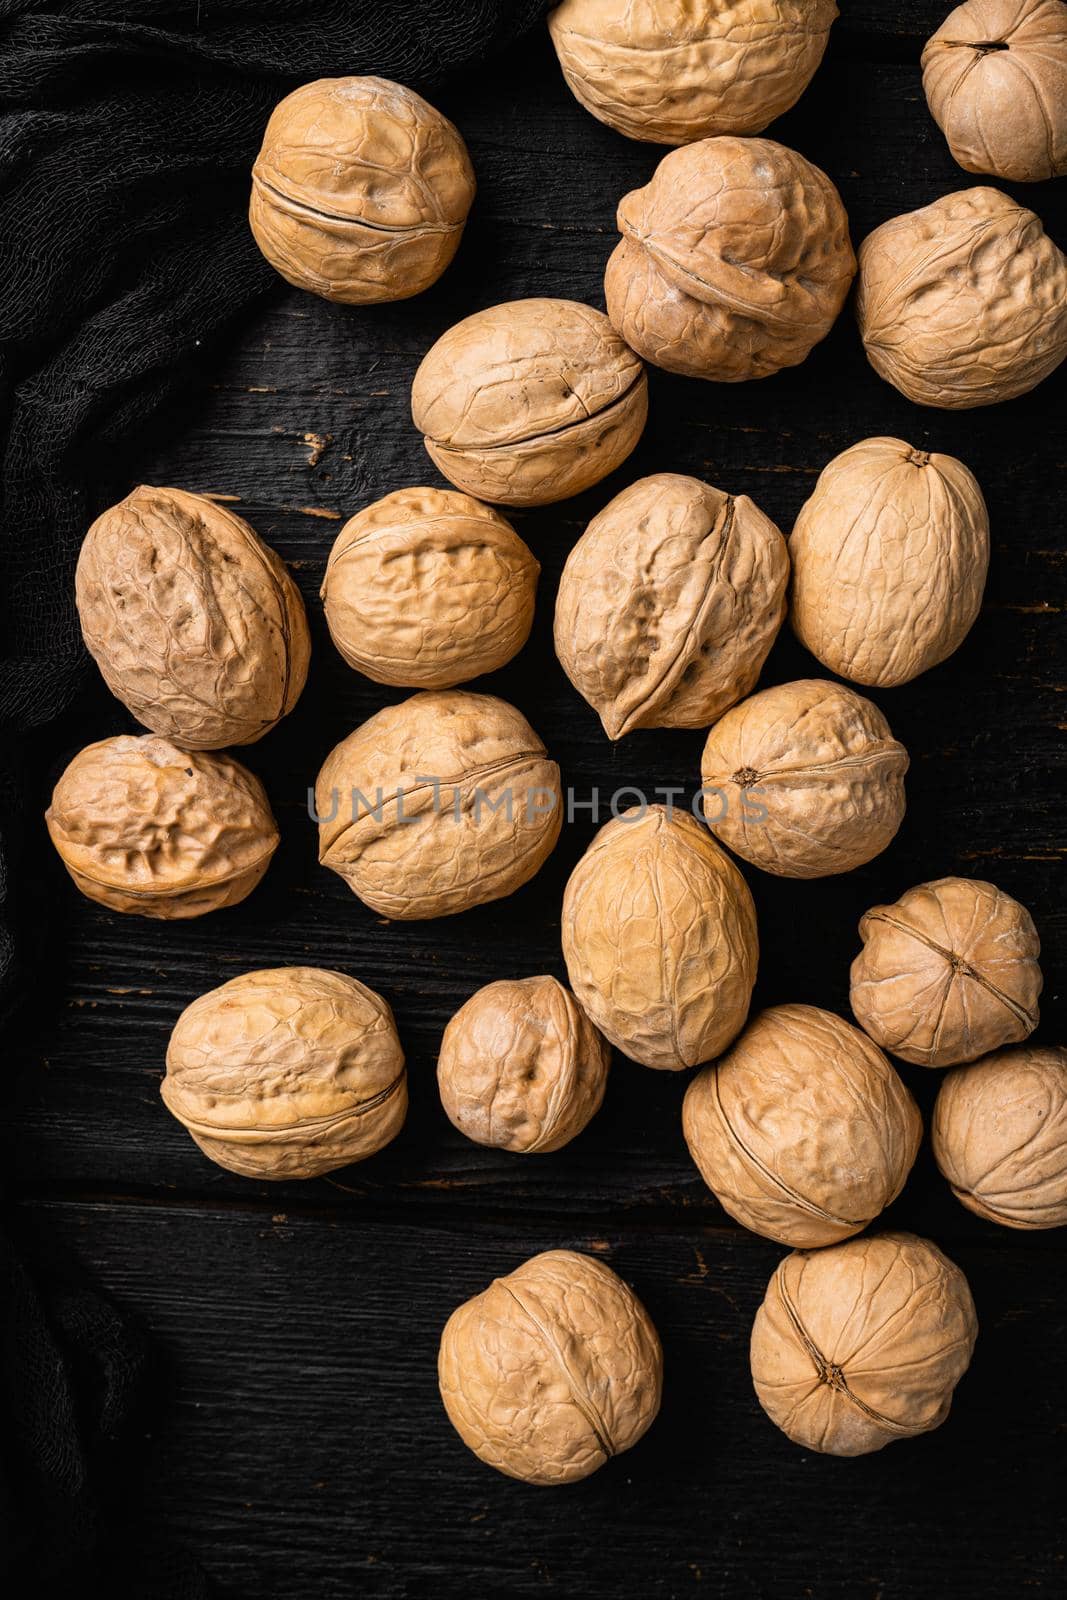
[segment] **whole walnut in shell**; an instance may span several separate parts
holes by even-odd
[[[374,991],[342,973],[307,967],[284,967],[246,973],[201,996],[182,1012],[171,1035],[161,1093],[168,1110],[183,1123],[203,1153],[223,1168],[248,1177],[273,1180],[314,1177],[373,1155],[398,1134],[407,1113],[407,1090],[404,1059],[390,1006]]]
[[[658,1335],[643,1305],[613,1270],[588,1256],[563,1249],[538,1254],[453,1311],[442,1334],[438,1365],[440,1391],[449,1418],[464,1442],[480,1459],[510,1477],[538,1485],[565,1484],[585,1478],[610,1459],[635,1445],[659,1413],[662,1383],[662,1353]]]
[[[518,506],[536,506],[568,498],[598,482],[622,463],[637,443],[647,418],[647,379],[641,362],[616,334],[604,314],[577,302],[555,299],[523,299],[484,309],[453,326],[432,346],[416,372],[412,392],[412,417],[436,466],[458,488],[488,501]]]
[[[452,123],[413,91],[379,77],[346,77],[309,82],[285,97],[273,111],[254,167],[249,219],[257,244],[269,262],[288,282],[335,302],[364,304],[405,299],[426,290],[444,272],[456,252],[475,192],[475,178],[463,139]]]
[[[817,1252],[793,1252],[778,1265],[754,1323],[751,1340],[751,1371],[758,1400],[772,1421],[796,1443],[810,1450],[841,1456],[868,1454],[896,1441],[933,1430],[946,1420],[955,1386],[969,1365],[978,1329],[971,1291],[962,1272],[933,1244],[910,1233],[885,1233],[845,1242]]]
[[[988,882],[951,877],[913,887],[892,905],[873,907],[859,922],[863,949],[852,964],[850,1000],[856,1020],[879,1045],[911,1063],[936,1068],[971,1061],[994,1049],[1026,1039],[1038,1023],[1042,976],[1038,963],[1041,943],[1028,910]]]
[[[253,774],[226,755],[185,752],[161,737],[120,735],[87,746],[72,760],[57,783],[45,818],[50,836],[74,883],[86,896],[117,911],[168,920],[195,917],[242,901],[260,881],[278,844],[280,836],[263,787]]]
[[[663,157],[648,185],[623,197],[617,212],[622,240],[609,259],[604,282],[608,315],[628,345],[655,365],[676,373],[723,382],[760,378],[801,362],[831,328],[846,299],[856,266],[841,198],[827,176],[795,152],[770,140],[721,137],[686,146]]]
[[[703,827],[688,814],[657,806],[629,810],[602,827],[570,876],[564,895],[561,927],[563,951],[572,987],[581,1005],[602,1033],[631,1059],[655,1069],[682,1070],[709,1060],[725,1048],[745,1023],[759,959],[755,909],[745,880]]]
[[[699,1073],[687,1090],[683,1109],[683,1129],[689,1150],[703,1177],[727,1212],[745,1226],[785,1244],[809,1248],[835,1243],[861,1231],[899,1195],[915,1159],[923,1126],[914,1100],[885,1056],[857,1029],[831,1013],[806,1005],[776,1005],[755,1018],[718,1062]]]
[[[347,663],[379,683],[412,687],[446,688],[504,666],[526,642],[532,622],[539,565],[523,541],[497,512],[464,494],[431,487],[399,490],[373,503],[345,524],[331,551],[321,592],[331,636]]]
[[[752,689],[783,619],[788,571],[787,547],[777,528],[747,496],[735,497],[680,473],[657,473],[624,489],[595,517],[567,559],[558,592],[555,619],[555,649],[571,682],[599,714],[608,738],[617,739],[635,728],[705,726]]]

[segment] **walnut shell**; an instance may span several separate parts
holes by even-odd
[[[860,247],[856,313],[867,356],[875,370],[914,403],[947,409],[967,409],[1009,400],[1033,389],[1067,357],[1067,258],[1045,233],[1040,218],[994,188],[977,187],[945,196],[918,210],[891,219],[868,236]]]
[[[933,1243],[908,1233],[886,1233],[845,1242],[817,1252],[793,1252],[779,1264],[752,1326],[751,1367],[757,1398],[770,1419],[792,1440],[807,1449],[839,1456],[866,1455],[898,1440],[931,1431],[947,1419],[954,1388],[969,1365],[978,1329],[974,1303],[964,1274]]]
[[[181,1014],[170,1036],[161,1093],[168,1110],[183,1123],[202,1152],[224,1169],[249,1177],[272,1180],[314,1177],[373,1155],[390,1141],[402,1127],[408,1106],[405,1063],[391,1009],[376,992],[342,973],[307,967],[284,967],[246,973],[198,997]]]
[[[115,910],[166,920],[196,917],[243,900],[260,881],[278,844],[280,836],[263,787],[253,774],[226,755],[184,752],[161,737],[120,735],[87,746],[72,760],[57,783],[45,818],[50,837],[74,882],[87,897]]]
[[[703,806],[711,830],[736,853],[767,872],[790,878],[812,878],[850,871],[877,856],[894,838],[906,810],[903,780],[910,761],[904,747],[895,740],[880,709],[850,689],[827,680],[800,680],[763,690],[736,705],[710,730],[702,758]]]
[[[1028,1037],[1039,1021],[1038,1001],[1043,981],[1039,966],[1040,942],[1028,910],[988,882],[951,877],[913,887],[892,905],[873,907],[861,920],[859,929],[864,948],[852,964],[850,1000],[857,1021],[879,1045],[911,1063],[934,1068],[957,1065]]]
[[[383,915],[400,921],[449,915],[510,894],[535,875],[557,843],[562,815],[559,769],[521,712],[496,697],[455,690],[423,692],[375,714],[330,752],[315,785],[321,863],[339,874],[365,903]]]
[[[537,1255],[454,1310],[442,1334],[438,1366],[441,1395],[449,1418],[464,1442],[480,1459],[510,1477],[538,1485],[570,1483],[586,1477],[639,1440],[658,1414],[662,1384],[662,1353],[658,1335],[646,1311],[631,1289],[608,1267],[584,1254],[554,1249]]]
[[[743,1027],[747,1014],[759,956],[755,909],[745,880],[700,824],[689,814],[655,806],[629,810],[602,827],[572,873],[564,893],[561,930],[563,950],[572,989],[597,1028],[621,1051],[646,1067],[680,1071],[716,1057]]]
[[[291,284],[335,302],[365,304],[404,299],[422,292],[438,279],[455,255],[475,192],[475,178],[463,139],[452,123],[413,91],[379,77],[346,77],[311,81],[285,97],[272,112],[253,170],[249,221],[257,244],[271,265]]]
[[[989,561],[989,521],[982,492],[966,465],[950,456],[919,451],[894,438],[871,438],[852,447],[829,462],[800,513],[788,544],[793,573],[791,621],[797,637],[827,669],[862,684],[886,687],[903,684],[946,659],[961,644],[979,612]]]
[[[785,542],[776,527],[747,496],[735,497],[680,473],[657,473],[624,489],[594,518],[566,561],[558,593],[555,617],[555,648],[569,680],[598,712],[608,737],[614,740],[636,728],[705,726],[752,689],[784,617],[788,562]]]
[[[412,389],[412,417],[436,466],[458,488],[486,500],[518,506],[542,505],[573,496],[601,480],[622,463],[639,440],[647,418],[647,379],[641,362],[619,338],[603,314],[578,302],[554,299],[527,299],[508,302],[476,313],[450,328],[431,348],[417,370]]]
[[[848,219],[836,189],[824,173],[793,151],[770,140],[721,137],[686,146],[663,157],[648,185],[625,196],[618,207],[618,228],[623,237],[607,262],[605,290],[609,318],[629,345],[649,361],[672,372],[722,382],[760,378],[801,362],[829,331],[845,301],[856,265],[848,234]]]
[[[697,1075],[688,1088],[683,1107],[683,1129],[690,1152],[703,1177],[726,1211],[744,1226],[784,1244],[810,1248],[835,1243],[861,1231],[898,1196],[913,1165],[922,1135],[922,1121],[915,1101],[886,1057],[856,1028],[831,1013],[808,1005],[789,1004],[769,1008],[751,1021],[723,1058]]]

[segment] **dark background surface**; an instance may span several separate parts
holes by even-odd
[[[308,687],[293,716],[241,758],[265,779],[284,837],[264,885],[238,909],[172,926],[112,915],[76,895],[36,827],[33,873],[56,913],[6,1129],[19,1243],[32,1264],[74,1262],[146,1331],[155,1353],[153,1402],[138,1472],[120,1509],[148,1538],[184,1546],[229,1594],[291,1600],[465,1594],[965,1596],[1064,1590],[1067,1270],[1060,1233],[1017,1235],[977,1221],[952,1202],[926,1151],[887,1221],[932,1236],[969,1274],[982,1326],[974,1364],[941,1431],[855,1462],[821,1458],[793,1447],[763,1416],[750,1389],[748,1329],[781,1249],[734,1226],[701,1185],[681,1140],[680,1105],[688,1075],[657,1075],[617,1057],[604,1109],[578,1141],[555,1155],[521,1158],[479,1149],[453,1131],[437,1101],[433,1059],[444,1022],[475,988],[497,976],[557,972],[562,884],[595,828],[581,813],[538,878],[511,899],[436,923],[386,924],[319,866],[305,794],[329,748],[369,713],[402,696],[351,673],[329,643],[316,593],[340,521],[392,488],[438,480],[407,417],[410,380],[426,347],[457,318],[504,298],[553,293],[599,304],[617,197],[648,178],[661,151],[630,143],[591,120],[565,90],[546,38],[538,34],[495,66],[433,95],[467,137],[480,192],[457,263],[429,294],[391,308],[348,310],[283,290],[219,362],[216,383],[125,460],[101,462],[100,492],[111,499],[141,480],[225,496],[292,565],[309,607],[315,650]],[[670,468],[752,496],[786,532],[828,458],[865,435],[887,433],[958,455],[976,471],[991,508],[994,551],[986,607],[955,658],[904,689],[874,694],[912,758],[905,826],[886,854],[848,878],[790,884],[745,869],[758,905],[762,952],[757,1004],[799,999],[845,1012],[859,914],[919,881],[953,872],[989,878],[1030,906],[1043,938],[1046,987],[1038,1041],[1062,1042],[1067,928],[1062,740],[1067,721],[1066,369],[1011,405],[956,415],[916,409],[870,371],[848,312],[804,366],[759,384],[716,387],[651,371],[651,415],[643,442],[620,473],[581,498],[512,518],[543,564],[538,619],[527,651],[482,686],[516,702],[543,736],[575,790],[698,783],[699,733],[639,733],[612,747],[553,660],[550,615],[561,563],[590,516],[636,475]],[[340,967],[382,991],[394,1007],[411,1066],[411,1119],[396,1144],[368,1163],[307,1184],[257,1185],[212,1167],[158,1099],[167,1035],[181,1009],[200,992],[248,968],[289,963]],[[598,1253],[635,1285],[659,1327],[667,1356],[664,1412],[640,1446],[579,1486],[542,1492],[500,1478],[463,1449],[436,1394],[436,1340],[451,1307],[535,1251],[560,1244]],[[917,56],[947,6],[863,1],[836,24],[828,57],[801,104],[769,131],[822,165],[839,185],[857,242],[884,219],[974,181],[954,166],[923,101]],[[74,710],[34,742],[40,801],[81,744],[133,726],[93,673]],[[1067,247],[1067,181],[1013,190]],[[764,684],[820,671],[786,631],[770,656]],[[937,1075],[903,1069],[928,1114]]]

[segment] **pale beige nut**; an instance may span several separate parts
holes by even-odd
[[[410,89],[376,76],[321,79],[301,86],[279,103],[268,122],[262,147],[254,165],[249,220],[257,244],[269,262],[288,282],[332,301],[359,305],[404,299],[422,292],[440,277],[457,250],[475,192],[475,178],[463,139],[451,122]]]
[[[278,844],[280,835],[260,780],[229,756],[180,750],[162,737],[119,735],[88,746],[73,759],[57,782],[46,817],[50,837],[74,882],[86,896],[117,911],[170,920],[196,917],[243,900],[260,881]]]
[[[686,1091],[682,1127],[690,1152],[702,1176],[726,1211],[744,1226],[784,1244],[807,1248],[836,1243],[861,1231],[898,1196],[913,1165],[922,1134],[922,1121],[914,1100],[882,1052],[856,1028],[831,1013],[808,1005],[788,1004],[767,1009],[751,1021],[722,1058],[698,1074]]]
[[[526,299],[503,303],[472,315],[449,329],[431,348],[417,370],[412,389],[412,417],[429,454],[443,475],[465,492],[488,501],[519,506],[543,505],[575,495],[601,480],[623,462],[639,440],[647,417],[647,380],[642,363],[622,341],[603,314],[578,302],[555,299]]]
[[[168,1109],[184,1125],[205,1155],[225,1169],[248,1177],[272,1180],[311,1178],[373,1155],[398,1134],[408,1109],[405,1063],[391,1009],[375,991],[343,973],[308,967],[287,967],[248,972],[200,996],[182,1012],[171,1034],[161,1092]]]
[[[558,839],[563,814],[559,769],[523,715],[501,699],[460,690],[426,691],[376,713],[330,752],[315,785],[320,863],[335,871],[368,906],[391,919],[412,920],[448,915],[508,895],[528,881],[544,863]]]
[[[878,373],[916,404],[947,409],[968,409],[1010,400],[1033,389],[1067,357],[1067,258],[1045,232],[1039,217],[994,188],[977,187],[957,192],[882,224],[861,243],[855,310],[868,359]]]
[[[616,496],[592,521],[566,561],[558,593],[555,617],[555,650],[571,682],[599,714],[608,738],[617,739],[636,728],[706,726],[752,689],[783,619],[789,566],[786,545],[777,528],[747,496],[734,496],[685,475],[661,473],[639,480]]]
[[[871,908],[859,922],[863,948],[852,964],[850,1000],[856,1020],[878,1044],[906,1061],[937,1069],[970,1061],[993,1050],[1026,1039],[1038,1024],[1042,976],[1038,961],[1041,941],[1027,908],[988,882],[951,877],[916,886],[893,904]]]
[[[842,199],[826,175],[793,150],[769,140],[720,137],[689,145],[665,155],[648,184],[621,199],[617,221],[622,240],[609,259],[604,282],[608,315],[628,345],[653,364],[673,372],[725,383],[760,378],[801,362],[830,330],[844,303],[856,268]]]
[[[886,1233],[848,1241],[817,1252],[793,1252],[779,1264],[754,1323],[751,1340],[751,1369],[758,1400],[769,1417],[791,1440],[807,1449],[839,1456],[863,1455],[939,1427],[947,1417],[955,1387],[969,1366],[978,1329],[973,1300],[964,1274],[933,1243],[908,1233]]]
[[[647,1067],[681,1071],[717,1056],[744,1026],[759,958],[754,901],[740,873],[703,827],[689,814],[657,806],[626,811],[602,827],[570,876],[564,895],[561,926],[563,953],[574,994],[597,1027],[619,1050]]]
[[[566,1484],[583,1478],[638,1442],[659,1413],[662,1384],[662,1353],[659,1338],[645,1308],[626,1284],[608,1267],[584,1254],[555,1249],[538,1255],[457,1308],[443,1329],[438,1362],[439,1387],[448,1417],[466,1445],[483,1461],[509,1476],[534,1485]]]

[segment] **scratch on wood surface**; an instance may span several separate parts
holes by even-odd
[[[309,447],[308,464],[311,468],[317,466],[323,454],[333,441],[334,435],[327,433],[322,435],[312,432],[305,432],[303,436],[303,442]]]
[[[203,498],[216,502],[237,503],[241,497],[237,494],[208,491],[200,491]]]
[[[304,515],[329,520],[342,520],[342,514],[338,511],[323,508],[311,507],[301,507],[288,504],[280,504],[268,508],[288,513]]]

